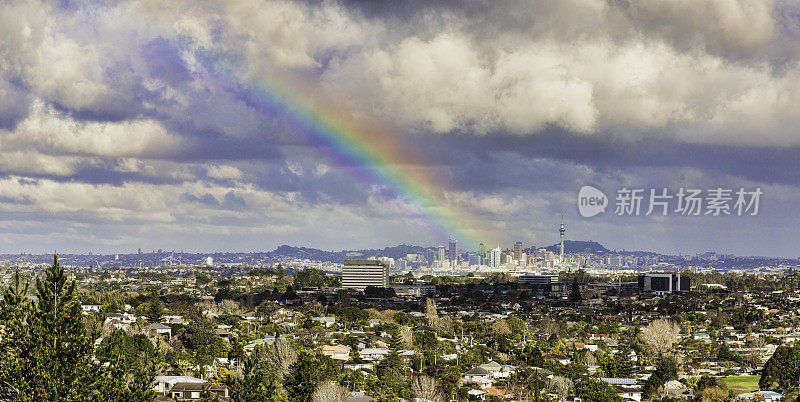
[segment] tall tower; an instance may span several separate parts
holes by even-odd
[[[562,265],[564,261],[564,239],[566,230],[565,227],[563,214],[562,212],[561,218],[561,222],[559,231],[560,235],[559,261]]]
[[[448,259],[450,263],[451,267],[453,267],[457,264],[458,256],[458,241],[451,238],[448,244]]]
[[[514,258],[515,260],[520,261],[522,257],[522,243],[521,241],[517,241],[514,246]]]

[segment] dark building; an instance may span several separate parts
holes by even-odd
[[[666,293],[688,291],[690,290],[690,278],[679,274],[647,274],[638,276],[639,291],[658,292],[662,292]]]
[[[527,274],[519,277],[519,284],[540,293],[561,293],[570,283],[563,283],[559,281],[559,275],[545,275]]]

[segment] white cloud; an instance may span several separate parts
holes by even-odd
[[[159,122],[152,120],[129,120],[118,122],[87,122],[79,121],[46,105],[41,101],[35,101],[31,108],[31,114],[24,120],[20,122],[14,131],[0,136],[0,144],[6,150],[25,150],[35,149],[42,153],[57,154],[62,153],[76,155],[101,156],[130,156],[167,155],[179,149],[182,143],[181,138],[171,135]]]
[[[387,50],[377,50],[344,60],[326,73],[325,82],[335,92],[353,91],[353,99],[361,99],[388,118],[399,119],[411,127],[420,125],[436,132],[476,132],[509,131],[521,134],[534,134],[551,123],[579,133],[611,132],[621,139],[637,139],[654,132],[689,142],[776,146],[799,145],[800,139],[792,131],[800,119],[793,109],[800,100],[800,67],[794,66],[778,74],[767,63],[743,64],[705,53],[683,53],[662,42],[642,39],[618,44],[602,37],[568,45],[554,40],[523,41],[508,49],[488,52],[464,34],[448,33],[426,42],[412,37]]]
[[[33,152],[15,151],[3,151],[0,155],[0,171],[6,174],[29,175],[43,175],[68,176],[75,174],[74,165],[80,161],[80,158],[65,156],[52,156]]]
[[[243,173],[237,168],[233,166],[225,165],[220,166],[216,165],[210,165],[207,169],[207,174],[209,177],[221,180],[232,179],[237,180],[243,178]]]
[[[130,7],[124,7],[161,27],[175,32],[193,40],[197,46],[225,53],[242,55],[247,59],[249,72],[256,77],[280,67],[297,68],[318,67],[318,54],[359,44],[368,38],[364,31],[366,25],[363,20],[353,19],[347,10],[336,2],[324,2],[314,6],[298,2],[286,1],[235,0],[225,1],[211,1],[200,5],[192,1],[173,1],[166,5],[161,1],[143,0],[130,3]]]
[[[770,0],[648,0],[630,1],[628,12],[634,24],[644,30],[659,34],[680,48],[685,49],[700,46],[711,53],[723,55],[746,56],[763,55],[768,44],[772,41],[777,30],[773,17],[774,1]]]

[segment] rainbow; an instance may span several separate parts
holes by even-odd
[[[242,82],[236,79],[236,75],[225,71],[216,71],[203,73],[205,81],[229,93],[234,93],[249,106],[268,118],[280,117],[283,127],[305,143],[311,146],[334,165],[342,169],[363,185],[368,187],[377,186],[388,193],[381,192],[386,200],[390,201],[410,219],[418,223],[435,241],[449,237],[457,238],[466,249],[477,250],[483,228],[470,213],[446,200],[444,196],[447,186],[424,167],[429,163],[420,159],[422,154],[409,144],[400,142],[400,136],[373,121],[344,117],[352,114],[335,106],[334,102],[323,102],[305,94],[300,85],[295,85],[287,80],[272,77]]]

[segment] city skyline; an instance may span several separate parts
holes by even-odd
[[[558,3],[519,2],[458,4],[446,2],[382,3],[237,0],[200,5],[180,1],[158,8],[146,1],[98,2],[6,2],[0,10],[0,253],[156,249],[255,251],[291,244],[330,250],[373,248],[394,244],[448,245],[450,236],[464,249],[476,249],[478,244],[552,244],[558,242],[558,217],[563,211],[571,239],[597,241],[609,248],[690,254],[706,251],[795,258],[800,225],[800,137],[793,130],[800,118],[793,108],[800,100],[800,49],[796,45],[800,6],[785,2],[691,4],[585,1]],[[757,216],[620,216],[612,213],[616,192],[625,189],[763,189]],[[605,214],[583,219],[577,209],[578,190],[588,184],[604,191],[612,202]]]

